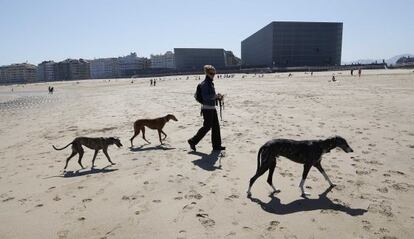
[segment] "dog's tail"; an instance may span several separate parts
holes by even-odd
[[[264,146],[263,146],[259,149],[257,157],[257,172],[259,171],[261,160],[260,160],[262,152],[263,152],[264,148]]]
[[[62,148],[56,148],[53,144],[52,147],[56,150],[62,150],[66,148],[74,142],[70,142],[69,144]]]

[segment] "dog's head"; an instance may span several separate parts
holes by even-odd
[[[179,121],[178,120],[173,114],[168,114],[166,117],[167,121],[171,120],[175,121]]]
[[[344,138],[340,136],[336,136],[334,137],[333,138],[334,142],[336,147],[337,147],[341,148],[344,152],[348,153],[353,152],[353,149],[352,149]]]
[[[114,144],[119,148],[123,146],[119,138],[111,137],[109,138],[112,144]]]

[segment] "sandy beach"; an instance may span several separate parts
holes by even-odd
[[[215,89],[226,97],[221,128],[223,143],[228,149],[221,154],[211,151],[210,133],[198,145],[196,153],[191,153],[187,143],[202,124],[199,106],[193,97],[198,80],[185,76],[162,77],[154,88],[149,86],[149,79],[128,79],[43,83],[0,87],[0,238],[412,238],[414,234],[414,76],[413,70],[365,70],[361,77],[350,76],[349,72],[335,72],[336,82],[330,81],[333,72],[316,72],[312,75],[295,71],[290,79],[287,73],[265,74],[263,78],[253,74],[215,80]],[[323,156],[322,164],[330,177],[338,186],[327,192],[328,184],[315,168],[311,168],[306,185],[311,194],[308,200],[300,197],[299,185],[303,167],[282,157],[279,161],[272,181],[282,192],[269,196],[271,189],[266,182],[267,173],[257,180],[252,190],[252,199],[246,196],[248,181],[255,174],[257,151],[261,145],[272,138],[309,139],[322,139],[338,134],[346,139],[355,152],[348,154],[337,149]],[[60,151],[53,150],[52,144],[62,148],[77,136],[102,137],[118,136],[125,147],[110,146],[109,154],[116,165],[110,167],[102,151],[98,154],[95,171],[90,169],[93,151],[86,148],[83,162],[86,168],[81,170],[76,158],[70,160],[67,174],[62,173],[66,157],[70,156],[71,148]],[[146,130],[146,137],[152,144],[145,144],[140,135],[134,141],[135,148],[130,148],[129,138],[133,135],[133,123],[136,119],[160,117],[172,112],[179,122],[168,122],[164,130],[168,135],[165,146],[160,146],[156,130]],[[55,93],[51,95],[46,91],[49,85],[55,86]]]

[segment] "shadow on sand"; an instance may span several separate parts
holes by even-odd
[[[102,173],[107,173],[119,170],[117,169],[115,169],[107,168],[111,166],[110,165],[105,167],[101,169],[99,169],[93,168],[88,171],[79,171],[81,170],[73,171],[67,171],[62,175],[60,177],[68,178],[75,177],[83,176],[88,175]]]
[[[202,158],[192,161],[192,162],[194,165],[199,167],[207,171],[213,171],[217,169],[221,169],[222,168],[221,163],[221,151],[215,150],[214,150],[209,154],[207,154],[199,152],[190,152],[187,154],[197,155],[195,156],[199,156]],[[215,165],[218,160],[219,160],[219,166],[215,166]]]
[[[170,150],[175,149],[175,148],[167,146],[168,145],[162,145],[147,147],[144,148],[145,145],[141,145],[143,146],[135,147],[130,147],[130,151],[135,152],[147,151],[152,150]]]
[[[270,195],[271,200],[266,203],[256,198],[249,197],[250,200],[260,205],[263,210],[270,213],[281,215],[292,214],[292,213],[316,210],[333,210],[343,212],[348,214],[352,216],[358,216],[362,215],[367,211],[366,209],[352,208],[339,204],[335,203],[327,197],[327,194],[333,189],[329,187],[326,191],[319,195],[319,199],[312,199],[304,198],[296,200],[286,204],[282,204],[279,198],[275,197],[274,194]]]

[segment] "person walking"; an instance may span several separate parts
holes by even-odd
[[[190,147],[193,151],[196,151],[196,146],[208,132],[212,128],[211,139],[213,150],[225,150],[225,147],[222,146],[220,131],[220,127],[216,107],[216,101],[224,99],[222,94],[216,94],[213,81],[216,73],[214,66],[210,65],[205,65],[204,68],[205,76],[205,80],[200,83],[197,87],[196,95],[195,96],[197,101],[202,104],[202,108],[201,112],[204,120],[203,125],[198,131],[195,136],[188,140]]]

